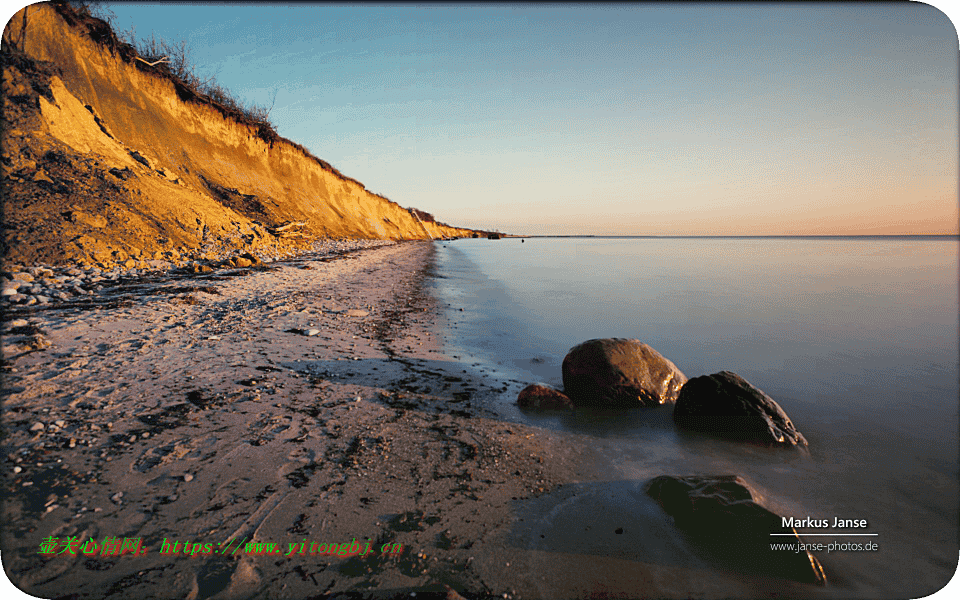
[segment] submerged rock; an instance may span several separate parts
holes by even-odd
[[[671,362],[651,347],[635,339],[608,338],[589,340],[572,348],[562,362],[563,387],[575,405],[582,405],[625,408],[641,406],[654,406],[675,402],[681,388],[687,380],[686,376]]]
[[[740,476],[729,475],[676,477],[663,475],[653,479],[646,490],[674,520],[677,527],[685,532],[691,541],[715,560],[731,568],[778,576],[802,582],[824,585],[827,579],[817,558],[804,549],[774,550],[770,544],[797,544],[803,542],[793,527],[784,527],[782,517],[757,503],[758,496]]]
[[[570,398],[562,392],[552,387],[542,384],[531,384],[524,388],[519,394],[517,400],[518,407],[525,408],[551,410],[566,410],[573,409],[574,405]]]
[[[680,391],[673,414],[675,423],[682,428],[706,432],[730,439],[785,446],[807,446],[807,440],[797,430],[781,407],[767,395],[736,374],[728,371],[722,371],[715,374],[696,377],[688,381]]]

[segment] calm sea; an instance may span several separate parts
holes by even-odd
[[[436,294],[449,308],[448,351],[486,376],[501,380],[508,389],[488,402],[504,419],[568,433],[575,442],[592,444],[600,457],[594,476],[599,482],[539,507],[550,513],[517,535],[516,544],[534,549],[626,556],[649,568],[694,566],[678,540],[620,546],[610,540],[554,542],[552,547],[537,546],[535,529],[550,530],[603,508],[620,513],[638,528],[661,528],[659,518],[642,497],[642,483],[659,474],[739,473],[757,487],[773,510],[798,517],[866,519],[879,551],[818,554],[832,579],[831,589],[810,595],[918,598],[934,592],[952,577],[958,561],[958,267],[958,238],[908,237],[766,238],[543,238],[438,242]],[[810,455],[745,446],[678,433],[664,410],[609,413],[579,410],[567,416],[522,414],[514,405],[517,391],[528,383],[545,382],[562,388],[561,362],[568,349],[584,340],[605,337],[637,338],[651,345],[689,376],[733,370],[777,400],[810,443]],[[692,591],[679,580],[661,590],[667,596]],[[854,537],[824,541],[864,541]]]

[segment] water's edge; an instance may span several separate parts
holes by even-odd
[[[471,259],[484,249],[476,241],[438,242],[436,295],[449,320],[445,343],[447,351],[483,377],[497,380],[504,391],[488,400],[503,419],[588,438],[601,458],[596,476],[604,485],[577,490],[563,489],[536,508],[526,507],[526,520],[539,523],[537,531],[557,530],[564,521],[596,514],[598,505],[620,508],[623,519],[670,540],[660,529],[665,523],[639,492],[646,481],[659,474],[740,474],[761,491],[766,505],[781,514],[799,517],[867,519],[881,546],[878,552],[834,552],[820,557],[834,584],[825,592],[800,589],[799,594],[869,597],[921,597],[943,586],[953,574],[960,545],[957,538],[957,412],[954,399],[934,407],[918,424],[955,433],[917,439],[916,428],[892,412],[890,420],[877,420],[870,428],[851,422],[859,395],[870,396],[876,383],[853,378],[840,389],[826,370],[821,380],[811,379],[822,360],[818,355],[759,376],[745,364],[737,369],[754,377],[766,376],[763,388],[782,404],[812,444],[809,455],[742,446],[677,434],[667,411],[660,414],[636,410],[609,414],[579,410],[563,416],[522,413],[515,405],[516,393],[528,383],[543,382],[561,387],[560,364],[569,346],[537,328],[537,315],[524,315],[524,300],[516,292],[523,286],[523,261],[512,262],[508,255],[531,250],[536,241],[497,240],[498,271],[494,273]],[[630,556],[644,565],[656,554],[660,564],[692,566],[692,559],[670,544],[629,548],[606,541],[593,550],[607,556]],[[951,365],[949,343],[945,365],[934,358],[925,362],[927,386],[935,395],[955,399],[956,361]],[[912,385],[902,374],[879,374],[878,379],[896,386]],[[550,547],[565,553],[580,547],[575,537]],[[514,539],[535,548],[532,525]],[[837,397],[851,404],[841,412],[823,408]],[[707,359],[686,372],[690,376],[712,371]],[[817,332],[829,354],[830,333]],[[823,240],[790,240],[786,244],[816,244]],[[850,240],[830,238],[827,244],[846,244]],[[551,517],[531,519],[545,509]],[[681,585],[666,595],[685,593]],[[550,243],[578,243],[564,238]],[[565,293],[561,284],[550,292]],[[946,239],[954,249],[955,236]],[[914,260],[923,267],[925,256]],[[581,337],[608,337],[602,333]],[[821,291],[829,297],[830,286]]]

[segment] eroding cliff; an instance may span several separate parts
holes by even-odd
[[[208,98],[192,96],[177,81],[136,60],[131,47],[121,47],[105,22],[71,13],[69,7],[42,3],[25,8],[8,23],[3,35],[3,133],[0,142],[4,199],[4,252],[11,263],[107,262],[213,256],[231,251],[262,251],[306,247],[318,237],[405,239],[469,235],[474,232],[427,221],[343,175],[296,144],[237,117]]]

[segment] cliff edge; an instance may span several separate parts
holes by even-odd
[[[371,192],[298,145],[233,113],[208,97],[195,94],[174,78],[140,60],[131,46],[119,42],[106,22],[74,12],[67,4],[40,3],[22,9],[7,25],[3,34],[3,115],[0,159],[3,195],[3,252],[6,262],[23,264],[110,263],[156,259],[210,258],[234,251],[274,251],[308,247],[316,238],[417,239],[473,235],[473,231],[443,225]]]

